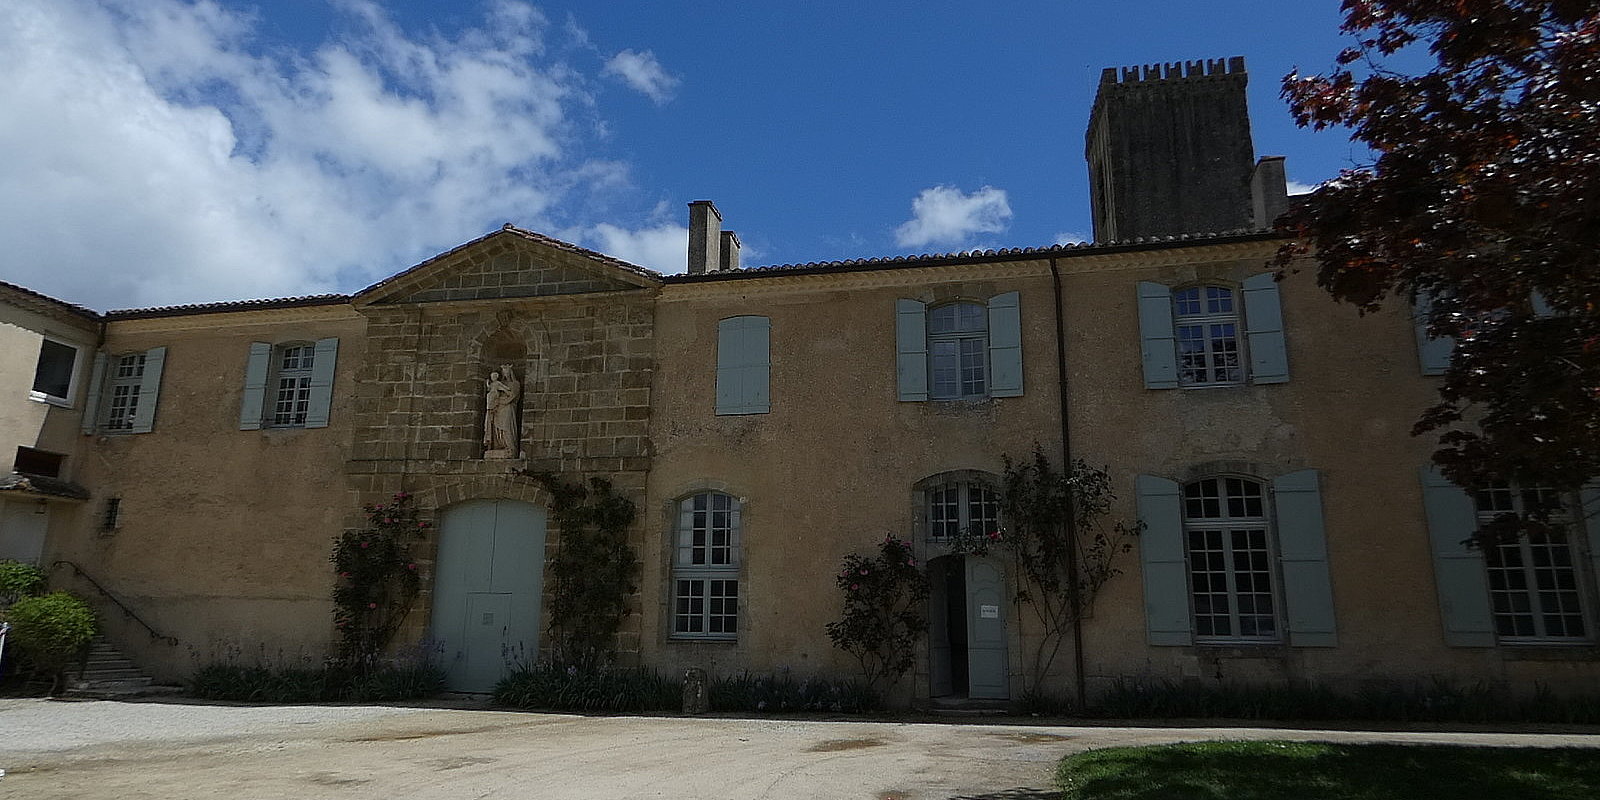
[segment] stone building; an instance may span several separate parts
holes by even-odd
[[[748,268],[711,202],[690,204],[689,272],[668,276],[509,225],[353,294],[94,313],[5,286],[0,427],[20,445],[0,531],[7,554],[76,564],[140,618],[107,614],[108,635],[149,671],[172,679],[232,648],[287,658],[324,656],[332,642],[330,542],[362,519],[358,508],[405,490],[437,525],[421,543],[424,587],[405,639],[438,647],[455,689],[486,690],[504,670],[504,651],[536,653],[548,638],[546,563],[562,542],[548,492],[529,472],[604,478],[642,510],[629,535],[642,569],[617,649],[622,660],[662,668],[842,675],[855,667],[823,634],[842,606],[833,582],[840,560],[891,535],[909,539],[933,581],[929,630],[901,700],[1010,697],[1037,681],[1055,692],[1132,677],[1358,684],[1433,677],[1574,689],[1600,678],[1594,628],[1600,608],[1600,491],[1569,499],[1575,526],[1567,542],[1518,543],[1488,553],[1462,546],[1482,516],[1524,501],[1508,488],[1470,495],[1428,470],[1430,443],[1408,436],[1450,345],[1421,339],[1404,313],[1367,315],[1330,302],[1304,271],[1275,280],[1268,263],[1280,241],[1265,229],[1287,203],[1281,158],[1255,159],[1243,103],[1244,65],[1236,59],[1106,73],[1088,136],[1098,241],[1092,244]],[[959,528],[999,526],[995,492],[1004,457],[1027,458],[1035,450],[1106,466],[1118,496],[1110,514],[1146,526],[1082,625],[1081,659],[1063,657],[1039,677],[1028,656],[1041,634],[1004,559],[952,554],[948,537]],[[48,508],[48,536],[40,539],[13,520]],[[56,457],[56,474],[37,478],[40,454]]]

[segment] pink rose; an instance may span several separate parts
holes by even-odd
[[[377,604],[375,603],[369,603],[368,606],[369,609],[375,609],[377,608]]]

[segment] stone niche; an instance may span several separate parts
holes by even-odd
[[[478,360],[478,373],[481,377],[485,403],[479,431],[485,460],[522,459],[526,453],[524,416],[528,406],[526,401],[534,380],[527,345],[523,337],[508,328],[502,328],[488,336],[482,343]]]

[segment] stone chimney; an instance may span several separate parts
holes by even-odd
[[[735,232],[730,230],[723,230],[721,234],[720,263],[718,267],[722,270],[736,270],[740,268],[740,255],[741,243]]]
[[[1259,229],[1271,229],[1276,219],[1288,210],[1288,195],[1284,156],[1265,156],[1259,158],[1251,176],[1251,189],[1255,227]]]
[[[721,248],[723,240],[721,229],[721,216],[713,203],[707,199],[690,202],[687,273],[694,274],[720,270],[723,263]]]

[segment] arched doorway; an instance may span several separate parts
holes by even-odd
[[[441,649],[447,688],[454,691],[489,692],[506,672],[508,658],[522,653],[532,659],[538,652],[547,512],[529,503],[510,500],[471,500],[446,508],[442,515],[433,598],[431,636]]]
[[[929,657],[930,695],[935,698],[1007,699],[1009,695],[1005,597],[1003,569],[990,560],[973,556],[950,555],[932,559],[927,567],[930,582],[929,635]]]

